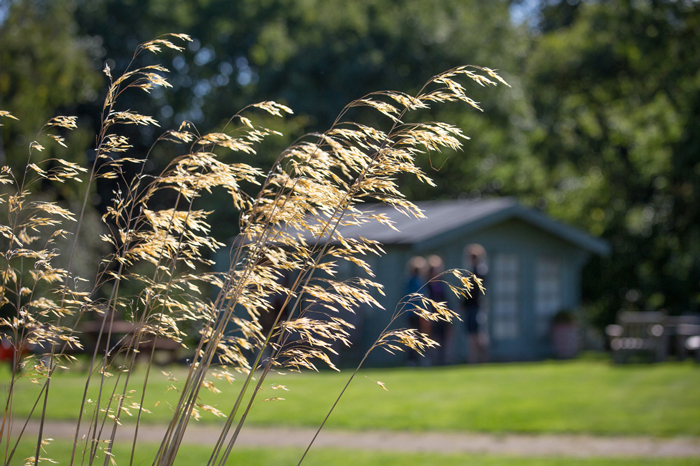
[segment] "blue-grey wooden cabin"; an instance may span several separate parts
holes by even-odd
[[[353,319],[357,327],[355,349],[341,353],[341,364],[353,362],[371,345],[390,318],[391,312],[405,294],[407,262],[414,256],[439,255],[447,268],[470,268],[465,253],[465,246],[477,244],[484,248],[489,272],[485,279],[486,293],[480,305],[487,319],[482,327],[489,340],[488,352],[490,361],[510,361],[543,359],[552,356],[550,326],[553,315],[562,309],[576,309],[580,304],[581,270],[591,254],[607,255],[610,247],[606,242],[548,217],[540,212],[523,206],[510,197],[482,200],[466,200],[417,202],[427,217],[422,220],[407,216],[385,205],[366,205],[361,208],[387,214],[394,223],[398,232],[376,222],[360,226],[343,227],[342,234],[347,237],[360,236],[382,242],[387,253],[384,257],[367,258],[376,274],[376,280],[385,286],[385,296],[376,296],[385,309],[360,309]],[[467,358],[464,324],[457,321],[448,353],[450,362],[461,362]],[[369,360],[369,364],[380,365],[404,364],[405,356],[389,354],[379,349]],[[344,275],[360,275],[361,271],[349,266],[340,272]],[[459,310],[461,304],[453,297],[449,304],[453,310]]]

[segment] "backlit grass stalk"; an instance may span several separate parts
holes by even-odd
[[[188,121],[158,138],[156,144],[172,143],[186,147],[184,154],[175,157],[159,175],[146,175],[145,162],[151,154],[133,154],[129,139],[118,132],[120,125],[159,125],[154,118],[118,108],[119,98],[126,90],[170,87],[159,64],[130,69],[140,53],[182,48],[172,41],[190,39],[184,35],[170,35],[140,45],[124,74],[114,78],[108,66],[104,71],[110,82],[102,113],[102,125],[96,140],[96,158],[90,170],[60,159],[52,159],[52,168],[42,168],[42,162],[31,162],[32,151],[44,149],[37,140],[29,146],[30,157],[21,183],[6,166],[0,173],[0,183],[16,187],[0,194],[8,212],[8,224],[0,228],[6,247],[2,257],[0,303],[13,309],[16,316],[1,322],[18,351],[34,343],[48,349],[48,368],[38,363],[29,368],[42,388],[36,405],[43,400],[39,424],[45,425],[51,375],[70,357],[65,351],[81,347],[79,327],[89,311],[103,320],[88,367],[70,463],[93,464],[102,453],[104,465],[116,461],[111,450],[123,415],[137,414],[130,461],[134,461],[139,426],[146,412],[143,406],[158,340],[173,340],[184,346],[182,321],[200,324],[200,334],[185,382],[177,387],[181,394],[153,465],[173,465],[190,420],[204,411],[227,418],[208,464],[225,464],[270,370],[317,370],[318,360],[337,370],[331,359],[335,343],[350,346],[349,325],[343,316],[363,306],[381,307],[375,297],[382,289],[362,255],[383,255],[381,244],[368,239],[342,236],[343,227],[378,222],[392,228],[390,219],[357,206],[370,201],[392,205],[407,215],[422,217],[422,212],[402,195],[395,181],[400,174],[412,174],[425,183],[433,183],[414,162],[415,155],[445,148],[458,149],[465,137],[459,128],[442,122],[404,123],[406,113],[427,109],[434,103],[462,101],[478,109],[458,80],[463,77],[483,86],[505,83],[492,69],[469,66],[458,67],[432,77],[415,96],[391,91],[374,92],[347,105],[328,131],[303,137],[281,153],[268,174],[246,163],[228,163],[222,160],[224,150],[254,156],[256,144],[276,132],[255,124],[248,115],[261,111],[280,118],[292,110],[273,102],[254,103],[234,115],[221,132],[201,134]],[[112,180],[117,187],[103,220],[107,233],[102,236],[113,252],[98,265],[90,290],[79,287],[83,280],[71,271],[91,188],[98,179]],[[351,376],[348,385],[373,349],[422,351],[437,344],[419,331],[393,327],[406,312],[415,312],[425,319],[451,321],[458,316],[442,304],[416,294],[400,304],[387,326]],[[208,214],[196,207],[201,195],[218,189],[227,192],[240,215],[239,234],[231,249],[229,270],[220,274],[208,270],[214,264],[205,256],[224,245],[209,235]],[[76,215],[54,202],[34,202],[31,183],[43,179],[50,182],[88,182],[80,213]],[[228,415],[199,401],[202,388],[218,391],[209,376],[232,380],[231,369],[244,375],[241,389]],[[77,221],[67,269],[56,269],[51,263],[61,253],[49,247],[67,233],[58,227],[60,219]],[[136,402],[131,402],[130,374],[147,339],[152,344],[145,379]],[[387,131],[345,119],[349,110],[364,106],[388,118]],[[10,450],[12,431],[12,392],[21,362],[15,361],[0,436]],[[452,270],[453,278],[445,282],[459,296],[480,285],[467,274]],[[134,325],[133,335],[115,341],[113,334],[116,313],[123,311]],[[362,269],[368,276],[342,281],[335,278],[341,260]],[[282,295],[284,306],[271,318],[272,326],[263,333],[261,317],[273,311],[272,297]],[[177,193],[172,207],[153,210],[153,201],[169,190]],[[76,119],[57,116],[47,125],[72,130]],[[100,372],[96,402],[87,399],[94,371]],[[35,454],[30,463],[38,464],[46,444],[40,429]],[[86,442],[79,447],[84,411],[88,413]],[[220,290],[212,301],[200,296],[205,286]],[[122,285],[127,280],[138,285],[136,294],[127,295]],[[10,465],[23,428],[3,462]],[[255,198],[248,195],[243,187],[261,186]],[[139,167],[129,179],[126,163]],[[63,146],[59,133],[46,135]],[[42,238],[45,246],[32,249]],[[15,118],[1,110],[1,118]],[[213,366],[217,359],[226,366]]]
[[[445,303],[439,303],[426,297],[423,291],[428,285],[424,284],[418,292],[405,296],[397,306],[390,320],[371,347],[367,350],[325,416],[298,462],[298,466],[303,462],[318,436],[353,380],[371,353],[376,349],[382,348],[393,354],[397,351],[412,350],[418,352],[421,356],[425,356],[425,350],[436,347],[438,343],[414,329],[394,329],[398,321],[408,313],[414,312],[422,318],[435,322],[440,321],[451,322],[455,319],[461,320],[459,316],[448,308]],[[459,297],[470,296],[474,293],[484,292],[483,282],[474,275],[467,271],[453,269],[441,273],[430,280],[441,282]],[[451,275],[458,280],[459,286],[454,286],[446,277]],[[382,382],[374,381],[379,385],[386,390]]]
[[[407,104],[397,118],[392,118],[393,122],[388,138],[381,142],[380,146],[371,157],[370,163],[360,171],[356,178],[333,211],[332,215],[323,226],[323,230],[316,240],[313,251],[321,247],[314,262],[319,263],[326,258],[326,251],[330,243],[329,241],[319,244],[326,234],[329,238],[333,238],[343,217],[349,206],[361,201],[357,196],[359,191],[358,187],[377,162],[383,150],[388,149],[387,141],[391,141],[391,137],[403,117],[410,108]],[[241,417],[237,427],[219,464],[224,464],[229,455],[252,406],[256,396],[272,366],[275,360],[273,356],[268,362],[259,378],[256,386],[251,396],[245,411]],[[352,103],[345,107],[330,130],[320,136],[316,144],[321,144],[339,125],[344,114],[354,106],[368,102],[374,93]],[[290,312],[286,325],[290,322],[295,311],[300,303],[301,295],[298,295]],[[284,348],[288,334],[280,332],[276,347]],[[304,281],[304,287],[308,286],[314,271],[310,270]],[[209,464],[213,464],[221,447],[220,442]],[[232,419],[236,414],[238,404],[237,402],[229,418]],[[268,344],[273,332],[271,332],[263,346]],[[300,274],[296,284],[291,289],[296,289],[302,274]],[[289,301],[290,293],[282,307],[286,307]],[[372,299],[367,302],[379,306]],[[273,329],[277,326],[278,320],[274,321]],[[366,357],[360,362],[360,367],[366,358]],[[392,319],[390,326],[396,320]],[[226,430],[221,434],[225,436]],[[299,318],[303,317],[302,311]]]

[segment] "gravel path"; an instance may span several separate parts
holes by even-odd
[[[700,438],[690,437],[669,438],[637,437],[599,437],[587,435],[496,435],[476,433],[458,433],[367,431],[358,432],[331,430],[323,430],[316,441],[314,447],[358,449],[411,452],[480,453],[520,456],[612,457],[700,457]],[[316,431],[306,428],[266,428],[244,427],[237,442],[239,446],[256,447],[276,446],[281,447],[306,447]],[[187,431],[185,442],[206,445],[215,443],[221,430],[217,425],[191,424]],[[44,437],[58,438],[72,438],[76,422],[64,421],[48,421],[44,429]],[[139,429],[139,440],[146,442],[159,442],[166,427],[161,425],[145,425]],[[117,441],[133,439],[133,426],[125,425],[118,430]],[[26,433],[38,434],[38,423],[30,423]]]

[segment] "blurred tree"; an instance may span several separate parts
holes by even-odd
[[[95,91],[98,75],[92,71],[88,56],[95,51],[91,39],[77,37],[77,28],[73,18],[74,4],[67,0],[28,0],[18,1],[0,0],[0,44],[0,109],[11,112],[19,121],[5,119],[0,130],[0,163],[9,164],[16,170],[25,166],[29,143],[37,137],[37,133],[48,119],[57,115],[74,115],[81,112],[80,106],[98,98]],[[80,131],[63,135],[68,138],[69,152],[48,142],[46,151],[34,154],[40,159],[48,157],[59,148],[63,157],[69,160],[83,159],[85,150],[91,142],[90,132]]]
[[[77,130],[66,132],[53,127],[47,131],[65,137],[67,148],[44,136],[40,136],[38,140],[46,149],[32,152],[32,162],[44,162],[50,164],[47,159],[57,157],[70,161],[85,164],[87,150],[94,142],[89,109],[98,96],[96,91],[100,78],[99,73],[93,70],[90,59],[100,54],[99,44],[90,37],[79,36],[74,17],[75,3],[69,0],[0,0],[0,109],[9,112],[20,120],[2,118],[0,130],[0,165],[10,165],[20,182],[27,163],[30,143],[36,139],[43,125],[54,116],[80,116]],[[89,204],[83,219],[81,247],[76,250],[72,270],[73,274],[89,280],[93,279],[94,266],[104,254],[105,244],[99,238],[102,226],[95,209]],[[34,195],[34,200],[57,201],[79,213],[86,188],[84,183],[45,183],[35,183],[30,189],[41,190]],[[70,249],[73,242],[72,238],[57,240],[57,249]],[[67,268],[68,256],[60,256],[52,265]],[[11,309],[7,306],[0,309],[0,316],[7,316]],[[64,227],[70,231],[76,223],[65,221]],[[5,238],[0,238],[1,247],[7,247]],[[0,222],[8,222],[5,216]]]
[[[614,250],[612,257],[595,261],[587,272],[585,296],[596,300],[592,308],[595,321],[601,325],[611,322],[618,309],[665,309],[674,313],[700,310],[700,134],[698,127],[700,101],[700,4],[690,1],[648,1],[612,0],[601,2],[580,2],[575,9],[567,2],[551,2],[542,10],[543,28],[528,62],[527,74],[539,125],[531,135],[532,150],[546,163],[549,188],[544,194],[547,210],[556,217],[577,224],[611,240]]]
[[[363,0],[348,2],[344,0],[147,0],[81,0],[76,17],[82,34],[95,38],[104,35],[103,46],[118,72],[126,66],[136,44],[165,32],[186,32],[196,39],[189,48],[189,53],[172,59],[174,91],[169,95],[156,92],[148,110],[143,107],[147,103],[123,101],[124,108],[137,108],[160,119],[164,127],[173,127],[187,118],[207,130],[221,126],[241,107],[260,100],[276,100],[291,106],[298,115],[279,128],[286,136],[264,145],[260,155],[263,167],[303,131],[327,129],[345,104],[370,92],[387,88],[413,92],[433,74],[467,63],[498,68],[515,88],[510,90],[469,89],[476,101],[485,101],[485,116],[463,106],[448,107],[439,117],[458,123],[473,140],[467,144],[467,154],[433,154],[420,162],[424,167],[445,165],[442,171],[428,171],[441,185],[439,193],[407,179],[404,185],[412,199],[445,196],[516,193],[541,178],[539,161],[528,156],[526,132],[533,127],[533,117],[517,73],[527,47],[527,31],[510,23],[507,1],[447,0],[437,3],[414,0],[391,1]],[[217,228],[233,234],[231,211],[219,208]],[[148,128],[139,128],[141,144],[148,145],[156,138]],[[163,165],[155,160],[153,171]],[[362,118],[355,113],[349,118]]]

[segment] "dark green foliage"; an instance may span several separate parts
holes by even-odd
[[[557,217],[577,224],[611,240],[614,253],[609,259],[593,261],[585,280],[587,297],[595,301],[595,319],[599,324],[610,323],[618,309],[666,309],[672,313],[699,311],[700,296],[700,134],[697,130],[700,111],[700,9],[695,2],[631,2],[621,0],[580,5],[572,19],[540,35],[528,61],[527,74],[539,125],[531,140],[532,151],[543,159],[550,177],[547,188],[548,211]],[[545,18],[557,16],[559,10],[571,8],[563,3],[544,10]]]
[[[80,111],[81,106],[96,99],[97,74],[92,71],[88,58],[95,50],[92,39],[78,36],[72,4],[65,0],[28,0],[19,2],[0,1],[3,17],[0,22],[0,108],[17,116],[21,121],[5,119],[0,123],[6,125],[0,129],[0,164],[8,163],[14,168],[24,168],[28,146],[37,136],[37,132],[47,120],[57,114],[70,115]],[[91,142],[89,133],[80,132],[71,135],[70,142],[73,148],[85,150]],[[48,147],[43,157],[48,157],[53,151],[55,144],[44,144]],[[68,160],[81,161],[84,157],[79,153]]]
[[[197,39],[185,56],[173,58],[173,92],[155,93],[152,102],[122,100],[125,106],[159,118],[163,127],[175,126],[186,118],[207,129],[222,126],[234,112],[253,101],[276,100],[293,108],[298,116],[276,126],[286,137],[268,141],[260,151],[261,167],[266,169],[279,152],[304,132],[328,127],[344,104],[375,90],[401,88],[410,93],[418,91],[415,86],[439,71],[467,63],[499,68],[516,90],[489,96],[471,87],[468,92],[478,101],[487,102],[484,115],[458,104],[434,111],[430,118],[454,121],[475,139],[467,145],[467,154],[432,154],[419,161],[421,166],[447,167],[440,171],[428,170],[429,176],[440,178],[442,197],[454,197],[462,193],[516,193],[512,167],[517,164],[519,173],[530,173],[537,168],[528,161],[525,132],[532,124],[529,109],[516,71],[527,47],[526,31],[513,27],[508,17],[508,1],[450,0],[434,4],[418,0],[389,2],[373,0],[351,1],[298,1],[156,0],[145,2],[106,0],[86,0],[78,3],[76,18],[81,34],[102,38],[102,46],[118,70],[125,67],[135,45],[158,34],[173,31],[184,31]],[[215,205],[215,234],[235,233],[235,213]],[[435,191],[409,179],[401,181],[412,199],[425,199],[436,196]],[[142,150],[148,147],[157,135],[149,127],[141,132]],[[173,157],[166,147],[156,151],[162,161]],[[378,117],[366,112],[349,117],[375,121]],[[530,186],[531,175],[517,182]],[[104,198],[113,188],[103,185]],[[103,62],[97,59],[93,67],[100,70]],[[152,170],[158,170],[158,155]]]

